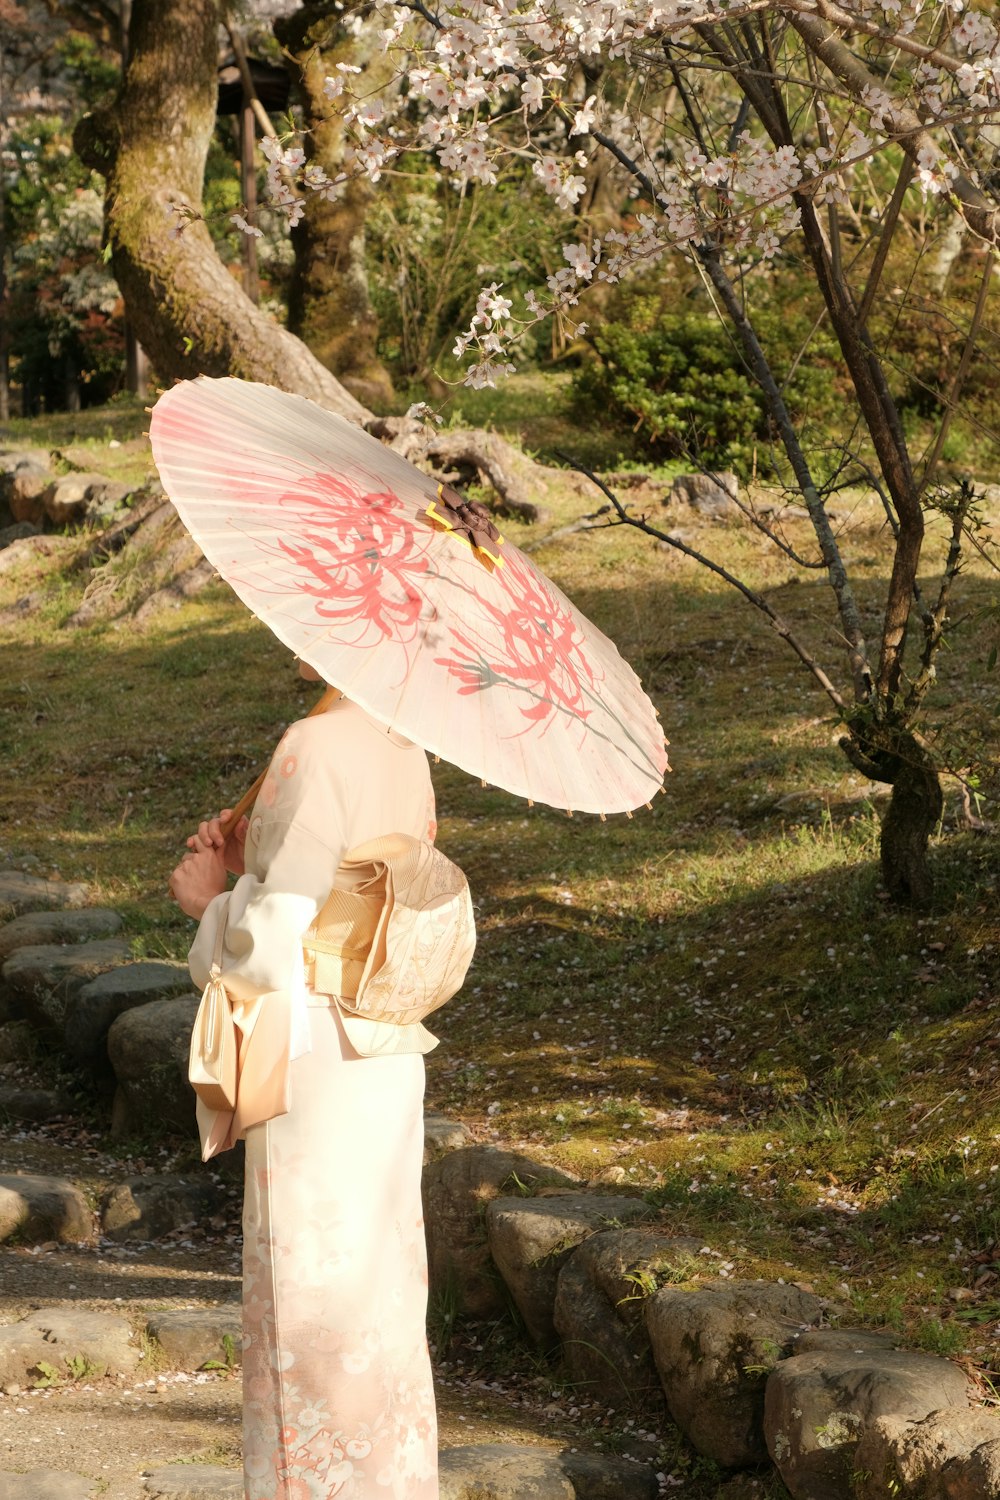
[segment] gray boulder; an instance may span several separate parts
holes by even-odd
[[[37,1047],[37,1040],[29,1024],[24,1021],[9,1021],[0,1025],[0,1065],[15,1062],[26,1061],[34,1057]]]
[[[39,532],[38,526],[30,522],[23,521],[0,527],[0,550],[26,538],[36,536]]]
[[[91,485],[87,498],[87,504],[84,518],[87,524],[94,527],[106,527],[121,519],[128,512],[127,502],[134,491],[132,487],[115,480],[105,478]]]
[[[0,1175],[0,1242],[15,1238],[25,1243],[39,1243],[51,1240],[67,1243],[90,1242],[94,1237],[93,1215],[80,1189],[67,1180],[55,1177],[28,1175]]]
[[[690,1238],[671,1238],[655,1230],[639,1229],[599,1231],[583,1241],[569,1256],[558,1272],[553,1319],[561,1344],[561,1356],[575,1386],[586,1399],[599,1399],[618,1409],[662,1403],[663,1398],[642,1314],[645,1300],[664,1280],[676,1282],[684,1279],[688,1260],[700,1252],[700,1241]]]
[[[43,878],[18,870],[0,870],[0,913],[5,920],[23,913],[45,910],[75,908],[83,906],[89,894],[87,886],[81,883],[71,883]]]
[[[64,1049],[77,1062],[88,1068],[108,1067],[107,1038],[111,1026],[118,1016],[128,1010],[183,993],[190,994],[191,980],[187,965],[183,962],[158,960],[124,964],[102,974],[82,987],[79,992],[67,1005],[64,1029]]]
[[[668,498],[668,504],[686,504],[710,519],[728,519],[742,514],[736,502],[739,492],[739,483],[736,475],[730,471],[688,474],[675,477]]]
[[[31,1312],[19,1322],[0,1329],[0,1385],[38,1379],[40,1362],[52,1367],[59,1379],[70,1380],[89,1376],[127,1374],[135,1369],[139,1361],[139,1350],[131,1343],[131,1332],[126,1318],[113,1313],[75,1308],[47,1308]]]
[[[896,1416],[877,1417],[867,1428],[854,1454],[854,1492],[858,1500],[991,1500],[1000,1494],[1000,1416],[995,1409],[961,1407],[935,1411],[919,1422]]]
[[[782,1359],[802,1326],[820,1322],[825,1312],[821,1299],[790,1286],[760,1281],[719,1281],[661,1288],[645,1302],[645,1319],[653,1356],[672,1417],[699,1452],[727,1467],[746,1467],[766,1461],[768,1451],[763,1428],[765,1382],[769,1371]]]
[[[204,1176],[194,1180],[172,1175],[151,1175],[130,1179],[115,1185],[105,1194],[101,1209],[101,1233],[116,1241],[140,1240],[147,1241],[169,1234],[190,1224],[204,1223],[226,1207],[229,1197],[218,1183]]]
[[[541,1348],[551,1348],[557,1340],[553,1314],[559,1270],[573,1248],[588,1236],[615,1223],[647,1217],[654,1211],[642,1200],[634,1197],[575,1193],[526,1199],[509,1197],[495,1198],[486,1208],[487,1233],[491,1256],[520,1312],[531,1340]]]
[[[427,1112],[424,1116],[424,1165],[449,1151],[457,1150],[470,1145],[472,1141],[471,1133],[465,1125],[434,1112]]]
[[[110,938],[75,944],[29,946],[15,950],[0,968],[0,999],[4,999],[15,1016],[28,1020],[40,1036],[56,1046],[62,1042],[67,1010],[72,1000],[87,983],[105,971],[131,959],[131,944],[125,939]]]
[[[35,1087],[22,1087],[0,1082],[0,1117],[16,1121],[40,1123],[68,1114],[72,1106],[68,1097],[60,1090]]]
[[[45,515],[57,526],[69,525],[84,520],[91,489],[95,486],[101,486],[106,482],[104,476],[96,473],[74,472],[59,477],[51,481],[43,491],[42,499]]]
[[[470,1147],[450,1152],[423,1168],[423,1193],[431,1299],[474,1318],[504,1315],[508,1301],[499,1276],[491,1261],[485,1225],[485,1207],[490,1200],[519,1183],[531,1191],[548,1185],[578,1186],[577,1179],[518,1154],[489,1147]]]
[[[209,1364],[238,1365],[242,1360],[242,1328],[240,1307],[235,1305],[229,1308],[193,1309],[160,1312],[150,1318],[147,1325],[148,1335],[157,1342],[172,1367],[193,1372]]]
[[[565,1451],[558,1454],[538,1447],[492,1444],[460,1445],[441,1450],[439,1460],[440,1500],[655,1500],[659,1487],[652,1471],[643,1465],[626,1460]]]
[[[241,1500],[243,1489],[241,1472],[203,1464],[178,1463],[152,1472],[145,1476],[143,1494],[150,1500]]]
[[[153,1001],[120,1014],[108,1030],[107,1051],[120,1090],[112,1126],[119,1135],[151,1126],[161,1130],[166,1128],[190,1135],[196,1132],[195,1097],[187,1078],[190,1036],[199,1003],[197,995],[183,998]]]
[[[48,1469],[38,1469],[20,1473],[6,1471],[0,1472],[0,1500],[90,1500],[97,1495],[99,1482],[74,1473]]]
[[[39,527],[45,519],[44,494],[52,479],[50,471],[29,458],[19,462],[14,472],[5,483],[6,499],[14,521],[29,522]]]
[[[17,917],[0,927],[0,961],[4,961],[16,950],[24,947],[76,943],[113,936],[122,930],[123,923],[119,914],[109,909],[85,908],[76,909],[30,912]]]
[[[867,1349],[860,1353],[833,1347],[795,1355],[777,1365],[767,1381],[764,1420],[768,1449],[793,1500],[840,1500],[849,1493],[859,1442],[877,1417],[891,1417],[920,1421],[938,1408],[966,1404],[967,1379],[958,1367],[941,1358],[920,1353]]]

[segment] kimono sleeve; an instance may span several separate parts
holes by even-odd
[[[296,990],[302,983],[302,937],[327,898],[346,847],[347,812],[346,791],[329,754],[329,741],[316,734],[309,720],[292,726],[277,748],[253,811],[248,836],[247,873],[240,877],[231,891],[217,896],[206,909],[188,959],[191,975],[200,988],[207,982],[222,921],[226,923],[221,959],[222,978],[233,1000],[247,1004],[270,992]]]

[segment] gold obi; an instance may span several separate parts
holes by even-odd
[[[382,891],[369,895],[334,889],[316,918],[303,937],[303,950],[306,982],[313,991],[350,1000],[357,1000],[367,958],[372,947],[384,903]]]
[[[337,996],[352,1011],[371,1020],[405,1026],[420,1021],[454,995],[462,985],[475,948],[475,919],[468,885],[461,870],[431,844],[401,833],[373,839],[349,852],[340,863],[345,878],[357,881],[353,890],[334,888],[302,941],[306,980],[315,993]]]

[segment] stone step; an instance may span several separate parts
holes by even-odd
[[[105,971],[128,961],[132,956],[130,943],[125,939],[110,938],[68,945],[33,945],[17,949],[3,964],[0,974],[0,1003],[5,1003],[13,1014],[27,1019],[45,1040],[56,1046],[62,1043],[67,1009],[72,999],[92,980]]]
[[[35,1056],[37,1049],[37,1039],[27,1021],[8,1021],[0,1024],[0,1065],[15,1062],[28,1061]]]
[[[143,1484],[143,1500],[241,1500],[243,1492],[241,1472],[203,1464],[176,1464],[145,1474]]]
[[[83,986],[67,1005],[63,1038],[65,1049],[73,1061],[85,1067],[108,1069],[107,1039],[110,1028],[118,1016],[137,1007],[191,992],[192,986],[186,962],[160,960],[127,963],[106,971]]]
[[[94,1240],[94,1216],[81,1190],[69,1180],[55,1177],[19,1175],[0,1175],[0,1242],[16,1238],[23,1243],[40,1243],[53,1240],[63,1243],[85,1243]]]
[[[72,1107],[70,1099],[60,1090],[37,1087],[0,1084],[0,1116],[19,1122],[40,1123],[68,1114]]]
[[[195,1096],[187,1077],[191,1031],[200,1001],[197,996],[153,1001],[122,1013],[112,1024],[108,1034],[108,1055],[119,1086],[112,1123],[112,1135],[120,1135],[146,1128],[161,1131],[165,1128],[196,1137]]]
[[[41,1379],[54,1387],[65,1381],[129,1373],[139,1364],[140,1352],[133,1343],[129,1322],[118,1314],[75,1307],[54,1307],[31,1312],[19,1321],[0,1329],[0,1387],[7,1388],[35,1384]]]
[[[657,1500],[658,1486],[654,1473],[644,1465],[626,1460],[565,1451],[558,1453],[536,1447],[493,1444],[459,1446],[440,1451],[440,1500]],[[215,1466],[175,1463],[144,1476],[145,1494],[152,1500],[241,1500],[242,1485],[240,1472]]]
[[[75,909],[25,913],[0,927],[0,961],[5,961],[15,950],[29,946],[75,943],[113,936],[123,929],[122,917],[113,910],[100,908]]]
[[[190,1178],[172,1174],[153,1174],[128,1179],[113,1186],[104,1195],[101,1208],[101,1233],[114,1241],[148,1241],[162,1237],[192,1224],[208,1222],[230,1209],[233,1192],[204,1172]]]
[[[56,909],[82,908],[90,893],[86,884],[47,879],[17,870],[0,870],[0,915],[15,917],[25,913]]]
[[[0,1500],[90,1500],[98,1494],[98,1482],[80,1475],[51,1469],[40,1469],[21,1473],[9,1471],[0,1471]]]
[[[174,1368],[195,1372],[208,1365],[239,1366],[242,1360],[241,1306],[234,1304],[229,1307],[205,1309],[184,1309],[159,1312],[150,1317],[147,1326],[148,1335],[156,1341]]]

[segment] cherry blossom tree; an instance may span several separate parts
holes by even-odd
[[[380,6],[383,45],[396,66],[390,87],[376,87],[345,62],[325,82],[346,139],[340,181],[359,174],[376,184],[403,149],[424,149],[460,184],[489,190],[507,156],[525,161],[571,223],[560,269],[521,301],[497,283],[483,288],[473,319],[455,341],[470,385],[489,385],[512,372],[518,339],[526,328],[551,315],[576,319],[586,292],[678,256],[690,262],[764,397],[774,435],[776,466],[807,509],[815,537],[814,555],[796,559],[826,572],[842,654],[837,665],[820,663],[762,596],[726,574],[797,653],[843,723],[842,747],[854,765],[893,788],[882,840],[883,875],[895,896],[920,903],[931,897],[926,843],[943,807],[937,759],[920,729],[976,492],[950,474],[942,462],[981,341],[1000,243],[1000,32],[990,6],[971,0],[552,0],[413,0]],[[755,318],[755,288],[794,260],[804,264],[821,300],[817,323],[834,336],[858,415],[834,462],[804,440],[788,413],[780,371]],[[932,395],[938,417],[917,451],[906,434],[893,365],[894,338],[913,312],[908,295],[930,257],[940,278],[942,236],[949,235],[979,283],[963,314],[950,376]],[[829,510],[830,497],[850,481],[872,487],[882,501],[895,544],[878,626],[865,618]],[[620,226],[593,233],[577,214],[591,164],[603,154],[617,172],[624,215]],[[947,531],[947,562],[930,585],[919,574],[928,523]],[[271,168],[276,192],[295,166],[294,147],[278,147]],[[662,534],[609,495],[609,519]],[[752,521],[795,557],[783,535],[748,506]]]

